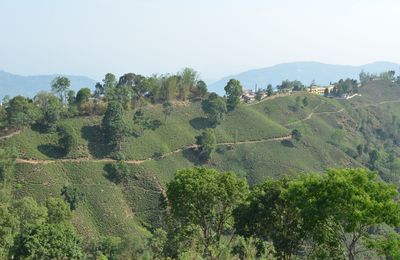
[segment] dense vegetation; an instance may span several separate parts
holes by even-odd
[[[52,83],[53,93],[40,93],[32,100],[20,96],[4,100],[0,109],[2,134],[0,155],[2,231],[1,257],[36,258],[166,258],[254,259],[258,257],[283,259],[302,258],[356,258],[386,256],[397,258],[399,239],[395,229],[398,225],[398,201],[400,137],[398,130],[400,111],[397,104],[400,89],[392,72],[376,76],[363,76],[361,85],[350,79],[338,81],[329,97],[355,93],[362,94],[348,101],[308,94],[302,82],[283,82],[278,90],[283,93],[290,89],[295,92],[276,95],[271,86],[259,91],[255,102],[246,105],[240,102],[242,86],[237,80],[227,82],[225,98],[206,91],[207,87],[190,68],[176,74],[146,77],[130,73],[117,78],[108,73],[92,94],[89,88],[83,88],[76,94],[70,91],[68,78],[58,77]],[[335,170],[327,170],[333,167],[357,167]],[[52,244],[60,240],[67,241],[62,244]]]

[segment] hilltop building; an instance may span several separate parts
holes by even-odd
[[[322,95],[324,95],[325,91],[325,89],[329,89],[328,90],[330,94],[334,87],[334,85],[330,85],[325,87],[317,86],[313,86],[308,89],[309,92],[313,94]]]

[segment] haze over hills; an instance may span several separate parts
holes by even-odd
[[[253,89],[257,83],[257,87],[266,88],[267,84],[272,84],[274,87],[279,84],[284,80],[299,80],[308,86],[314,79],[316,84],[326,85],[331,82],[335,82],[342,78],[353,78],[358,79],[359,73],[363,70],[370,73],[379,73],[385,71],[392,70],[399,71],[400,65],[395,63],[383,61],[359,66],[341,65],[326,64],[317,62],[296,62],[280,64],[265,68],[250,70],[234,75],[225,77],[209,85],[209,90],[221,94],[225,93],[223,89],[229,79],[234,78],[240,81],[245,89]]]
[[[209,91],[224,95],[223,89],[229,79],[234,78],[240,80],[245,89],[253,89],[257,83],[257,87],[266,88],[267,84],[272,84],[274,87],[279,84],[284,80],[299,80],[307,85],[314,81],[318,84],[325,85],[331,82],[335,82],[342,78],[353,78],[357,79],[361,70],[372,73],[378,73],[389,70],[394,70],[398,72],[400,68],[400,64],[382,61],[359,66],[341,65],[326,64],[317,62],[296,62],[280,64],[265,68],[259,69],[249,70],[238,74],[225,77],[213,83],[209,84]],[[31,97],[39,91],[50,90],[50,84],[56,75],[39,75],[25,76],[14,74],[0,70],[0,99],[6,95],[12,96],[19,95],[27,96]],[[83,87],[94,88],[96,81],[86,76],[76,76],[66,75],[71,81],[72,88],[76,91]]]
[[[51,81],[58,75],[38,75],[26,76],[18,75],[10,73],[0,70],[0,98],[2,98],[6,95],[13,96],[20,95],[32,97],[40,91],[49,91]],[[76,91],[83,87],[93,88],[95,84],[95,81],[85,76],[76,76],[66,75],[71,81],[72,88]]]

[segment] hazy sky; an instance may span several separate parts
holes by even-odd
[[[374,61],[386,60],[400,63],[400,1],[396,0],[210,0],[0,0],[0,69],[19,74],[37,74],[60,73],[86,75],[98,80],[109,71],[119,75],[126,72],[133,72],[145,74],[175,72],[187,65],[201,72],[203,79],[215,79],[245,70],[293,61],[319,61],[327,63],[358,65]]]

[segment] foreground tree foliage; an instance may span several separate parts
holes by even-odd
[[[396,188],[384,183],[378,179],[375,173],[362,169],[339,169],[330,170],[323,176],[314,174],[292,180],[267,181],[262,186],[256,186],[249,197],[247,202],[235,210],[235,225],[238,233],[248,237],[254,236],[260,239],[271,239],[276,250],[278,259],[290,259],[301,252],[305,245],[310,245],[307,253],[309,257],[326,258],[342,258],[344,254],[350,259],[354,259],[361,252],[361,248],[366,249],[365,243],[371,228],[378,225],[384,224],[394,227],[399,224],[400,208],[397,199],[398,194]]]
[[[246,237],[255,237],[261,240],[268,238],[272,241],[276,251],[276,257],[280,259],[290,259],[290,257],[299,251],[305,236],[305,231],[299,209],[292,205],[290,200],[284,196],[288,190],[290,182],[287,178],[281,180],[270,180],[259,186],[256,186],[248,198],[247,203],[236,208],[234,212],[235,226],[237,233]]]
[[[171,215],[178,224],[178,232],[187,231],[194,228],[199,228],[201,236],[200,243],[204,257],[214,258],[219,254],[221,238],[225,234],[232,233],[232,211],[244,199],[247,194],[248,187],[246,181],[229,172],[221,173],[212,169],[196,168],[177,171],[174,180],[167,184],[167,201]]]

